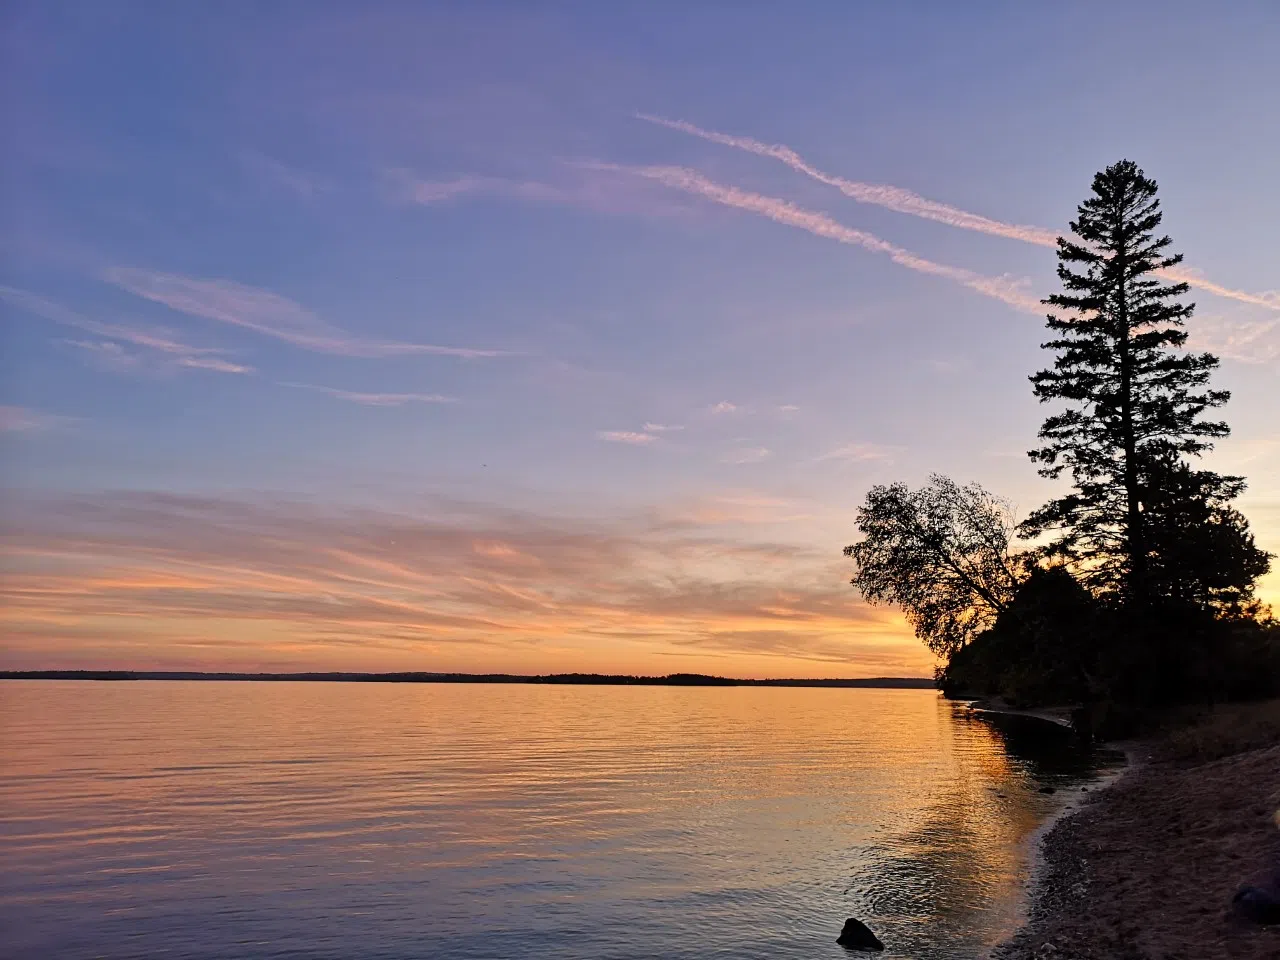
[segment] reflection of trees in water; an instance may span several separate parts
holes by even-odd
[[[1083,744],[1070,729],[1033,718],[1014,715],[988,714],[971,717],[959,715],[960,706],[956,704],[956,722],[978,723],[990,728],[1008,756],[1038,780],[1050,783],[1060,781],[1068,783],[1093,776],[1100,770],[1123,762],[1123,753],[1088,747]]]
[[[921,814],[913,822],[865,848],[857,860],[862,865],[848,889],[851,901],[875,920],[874,928],[906,954],[923,958],[974,957],[1013,926],[1017,918],[1018,894],[1026,863],[1027,841],[1055,802],[1035,791],[1040,782],[1071,783],[1097,770],[1096,759],[1066,730],[1024,717],[978,718],[943,701],[939,704],[952,731],[949,774],[939,779]]]

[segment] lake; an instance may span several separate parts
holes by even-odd
[[[890,948],[882,957],[975,958],[1017,924],[1032,834],[1063,798],[1037,792],[1042,783],[1070,786],[1091,775],[1097,763],[1046,723],[980,720],[928,690],[630,687],[282,682],[148,682],[0,681],[0,866],[0,950],[7,957],[372,958],[833,958],[850,956],[833,943],[846,916],[863,918]]]

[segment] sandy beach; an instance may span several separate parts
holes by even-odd
[[[1264,927],[1250,923],[1232,913],[1231,898],[1242,885],[1280,883],[1280,833],[1275,816],[1280,802],[1280,745],[1262,746],[1207,761],[1175,757],[1177,750],[1165,739],[1135,746],[1135,761],[1124,774],[1061,818],[1043,837],[1027,927],[992,954],[993,960],[1177,960],[1181,958],[1238,958],[1266,960],[1280,956],[1280,926]]]

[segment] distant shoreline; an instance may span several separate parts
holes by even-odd
[[[81,680],[104,681],[155,680],[379,682],[402,683],[502,683],[575,685],[809,687],[909,689],[935,689],[935,682],[929,678],[891,677],[845,679],[738,679],[696,674],[675,674],[659,677],[571,673],[544,675],[481,674],[422,672],[372,673],[339,672],[259,673],[229,672],[94,670],[30,670],[26,671],[0,671],[0,680]]]

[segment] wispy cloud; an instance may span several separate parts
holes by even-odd
[[[413,179],[407,174],[403,174],[401,179],[405,197],[414,203],[427,206],[446,202],[455,198],[478,192],[519,192],[520,187],[529,188],[544,186],[536,184],[526,184],[497,178],[470,176],[435,181]]]
[[[35,432],[45,431],[69,422],[68,418],[20,406],[0,405],[0,433]]]
[[[102,366],[119,371],[182,367],[202,369],[225,373],[244,374],[254,372],[252,367],[225,359],[226,349],[192,345],[181,340],[171,331],[104,322],[87,317],[63,305],[31,292],[9,287],[0,287],[0,298],[27,312],[59,324],[72,327],[95,335],[99,340],[69,339],[62,341],[86,352]]]
[[[470,197],[499,197],[530,204],[564,206],[605,214],[620,214],[650,217],[687,214],[687,208],[672,203],[670,196],[657,189],[640,183],[623,171],[601,164],[565,162],[546,172],[545,179],[535,179],[469,174],[442,179],[423,179],[406,170],[391,170],[384,175],[393,200],[429,207],[446,204]]]
[[[705,525],[759,525],[792,523],[813,518],[812,512],[803,505],[791,499],[748,491],[731,491],[697,498],[686,504],[681,504],[671,508],[662,515],[665,521],[675,528],[694,528]]]
[[[739,447],[724,456],[723,462],[736,465],[752,464],[761,462],[772,456],[772,451],[762,446]]]
[[[850,443],[838,446],[815,458],[815,462],[836,461],[854,463],[880,461],[890,462],[897,448],[868,443]]]
[[[282,188],[309,200],[334,189],[333,181],[326,176],[290,165],[253,149],[243,149],[235,157],[245,171],[268,186]]]
[[[757,214],[779,223],[801,229],[820,237],[885,255],[895,263],[918,272],[947,279],[1026,312],[1042,315],[1044,309],[1038,298],[1031,293],[1027,281],[1006,276],[996,277],[987,276],[962,268],[936,263],[869,233],[845,226],[825,214],[800,207],[788,201],[717,183],[694,171],[679,166],[626,167],[635,174],[724,205]]]
[[[1195,349],[1206,350],[1223,357],[1250,364],[1267,364],[1280,360],[1280,320],[1254,320],[1230,318],[1218,315],[1200,316],[1190,326],[1189,345]]]
[[[660,438],[654,433],[616,430],[611,431],[600,431],[597,435],[600,439],[610,442],[641,446],[652,444]]]
[[[1212,294],[1254,306],[1259,306],[1275,311],[1280,311],[1280,289],[1253,293],[1232,289],[1208,280],[1199,269],[1184,265],[1179,265],[1160,272],[1167,278],[1179,282],[1183,282]]]
[[[601,431],[597,433],[598,438],[611,442],[622,443],[640,446],[652,444],[660,440],[663,434],[684,430],[683,425],[671,425],[646,422],[640,431],[617,430]]]
[[[710,529],[663,523],[648,516],[592,522],[449,501],[424,500],[415,515],[284,502],[136,492],[79,497],[28,497],[6,523],[0,602],[5,662],[145,664],[158,656],[222,663],[276,656],[286,661],[376,669],[401,659],[429,669],[476,668],[481,663],[527,663],[539,670],[581,667],[584,654],[606,642],[629,641],[646,657],[661,653],[734,652],[754,671],[769,657],[830,663],[830,671],[848,675],[884,673],[881,656],[896,662],[892,672],[927,673],[931,661],[892,612],[869,608],[847,586],[845,565],[828,551],[761,540],[739,541]],[[536,665],[528,660],[545,642],[560,648]]]
[[[488,358],[506,355],[505,351],[368,339],[354,336],[327,323],[309,309],[290,299],[269,291],[219,279],[201,279],[131,267],[112,267],[102,273],[103,279],[138,296],[187,314],[248,329],[315,352],[367,358],[413,355],[440,355],[467,359]]]
[[[835,187],[851,199],[955,226],[1047,246],[1055,246],[1057,233],[1047,228],[1010,224],[988,218],[942,203],[930,200],[909,190],[893,186],[855,181],[826,173],[812,166],[790,147],[704,129],[689,122],[640,113],[639,119],[709,141],[780,161],[792,169],[827,185]]]
[[[857,181],[827,173],[812,166],[790,147],[705,129],[688,122],[640,113],[639,119],[712,142],[776,160],[814,180],[835,188],[852,199],[959,228],[1047,247],[1055,247],[1060,232],[1043,227],[1010,223],[990,218],[924,197],[912,191],[894,186]],[[1164,271],[1165,276],[1177,282],[1184,282],[1215,295],[1274,310],[1280,310],[1280,291],[1250,292],[1233,289],[1210,281],[1194,268],[1180,266]]]
[[[438,394],[418,393],[368,393],[344,390],[320,385],[286,382],[281,385],[320,392],[335,398],[366,406],[385,407],[399,407],[411,403],[444,404],[458,403],[457,398]]]
[[[253,372],[254,368],[215,357],[205,356],[190,356],[181,358],[178,362],[182,366],[197,369],[202,369],[231,374],[247,374]]]
[[[711,406],[709,412],[713,415],[721,415],[735,412],[740,409],[736,404],[726,401],[722,401]]]
[[[117,342],[75,339],[67,338],[59,342],[83,352],[90,364],[97,367],[119,373],[134,372],[145,368],[145,360],[141,353],[129,350]]]

